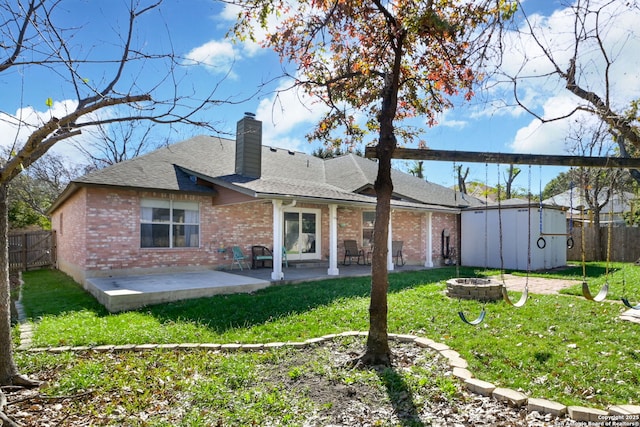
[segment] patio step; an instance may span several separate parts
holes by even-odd
[[[327,261],[315,260],[307,260],[305,261],[289,261],[289,264],[288,262],[290,268],[328,268],[328,263]]]

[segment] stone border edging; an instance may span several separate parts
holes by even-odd
[[[426,338],[401,334],[389,334],[389,339],[405,343],[413,343],[422,348],[428,348],[447,359],[455,377],[462,381],[468,391],[503,402],[514,408],[526,407],[528,412],[536,411],[543,414],[549,414],[558,418],[567,417],[575,421],[606,424],[610,420],[637,420],[636,416],[640,415],[640,405],[616,405],[609,407],[608,411],[580,406],[566,406],[560,403],[540,398],[529,397],[522,393],[511,389],[498,387],[491,383],[477,379],[468,369],[468,363],[459,353],[445,344]],[[338,337],[360,336],[367,337],[369,332],[351,331],[314,338],[301,342],[278,342],[262,344],[225,344],[203,343],[120,345],[41,347],[31,348],[32,325],[29,321],[20,325],[21,344],[17,350],[35,353],[42,352],[56,353],[89,351],[104,352],[143,351],[158,349],[200,349],[224,351],[254,351],[285,347],[302,348],[323,343]],[[632,416],[635,418],[623,418]]]

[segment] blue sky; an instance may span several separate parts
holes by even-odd
[[[203,115],[221,131],[233,134],[236,121],[246,112],[254,112],[263,123],[264,144],[307,152],[319,147],[319,143],[310,143],[303,137],[318,117],[318,108],[301,94],[285,93],[276,98],[273,91],[287,83],[277,79],[283,66],[273,52],[264,50],[251,43],[232,43],[224,37],[233,22],[235,10],[220,2],[209,0],[165,0],[160,10],[142,17],[135,42],[153,52],[165,52],[171,48],[179,55],[198,62],[189,68],[180,85],[187,95],[207,93],[216,87],[215,97],[219,99],[248,100],[237,105],[224,105],[207,110]],[[422,139],[433,149],[550,154],[566,154],[564,143],[570,121],[565,121],[542,125],[521,109],[512,106],[508,86],[498,86],[482,91],[470,103],[460,103],[440,117],[438,125],[426,131]],[[21,104],[24,119],[26,113],[47,117],[58,109],[64,109],[73,95],[68,88],[41,70],[33,71],[25,68],[0,75],[0,144],[6,146],[12,143],[16,134],[7,117],[18,115]],[[83,55],[100,57],[116,51],[119,41],[117,37],[126,23],[126,1],[63,0],[56,16],[62,26],[74,29],[72,42]],[[615,86],[612,98],[617,107],[640,95],[640,59],[637,54],[640,44],[633,30],[639,15],[627,14],[606,35],[605,40],[616,60],[613,74],[621,84]],[[558,59],[562,62],[563,50],[570,41],[570,16],[560,2],[553,0],[528,0],[524,2],[527,13],[547,32],[550,45],[558,48]],[[523,83],[522,95],[535,111],[551,117],[574,107],[577,101],[556,81],[540,80]],[[520,42],[512,45],[504,61],[505,69],[513,72],[522,66],[525,55],[528,59],[527,67],[538,72],[549,67],[535,55],[530,42]],[[447,186],[454,185],[453,165],[445,162],[426,162],[425,169],[427,180]],[[532,190],[534,194],[563,168],[531,167]],[[484,182],[487,174],[491,186],[497,181],[498,167],[494,165],[470,164],[470,178]],[[585,83],[597,90],[602,69],[594,52],[585,52],[585,56],[593,55],[593,62],[586,61]],[[196,129],[181,129],[177,132],[157,130],[157,138],[180,141],[200,132]],[[89,80],[98,86],[106,72],[104,65],[83,68]],[[163,71],[148,63],[137,75],[146,82],[157,78]],[[79,155],[68,143],[57,147],[55,151],[79,160]],[[527,167],[515,183],[520,189],[528,186]],[[56,102],[50,112],[44,104],[49,96]],[[156,97],[169,96],[170,92],[158,92]],[[259,95],[251,97],[266,82]]]

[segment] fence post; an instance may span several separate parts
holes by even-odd
[[[22,246],[21,244],[22,253],[21,258],[22,256],[23,271],[27,271],[28,267],[27,247],[28,241],[27,237],[27,233],[23,233],[22,236]]]

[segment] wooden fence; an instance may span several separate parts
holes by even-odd
[[[35,232],[9,233],[9,267],[10,271],[25,271],[31,269],[47,267],[55,265],[56,259],[56,247],[55,232],[49,231],[33,231]]]
[[[640,258],[640,228],[634,227],[611,227],[611,251],[610,260],[618,262],[634,262]],[[596,227],[587,227],[584,229],[585,245],[585,257],[586,261],[597,260],[595,246]],[[579,228],[574,228],[573,237],[575,243],[573,248],[567,250],[567,259],[573,261],[581,261],[582,257],[582,230]],[[609,228],[606,226],[601,226],[599,231],[602,238],[602,247],[603,253],[601,259],[606,260],[606,256]]]

